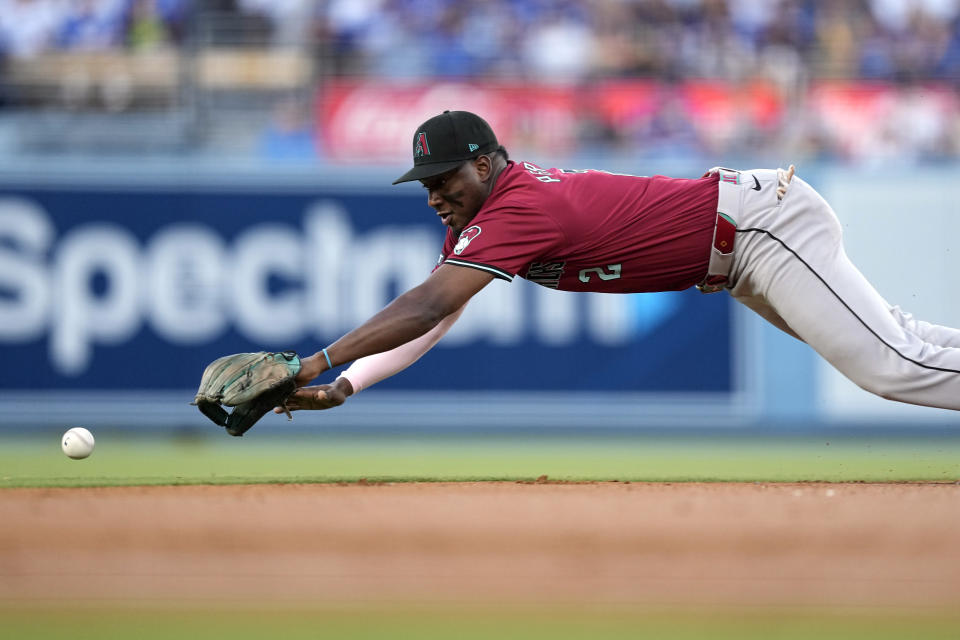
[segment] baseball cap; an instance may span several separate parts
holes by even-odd
[[[496,150],[499,146],[496,136],[487,122],[475,114],[465,111],[448,111],[429,119],[418,127],[413,138],[414,167],[392,183],[396,184],[436,176],[456,167],[465,161]]]

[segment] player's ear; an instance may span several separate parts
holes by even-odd
[[[474,161],[474,166],[478,177],[481,182],[486,182],[492,174],[493,164],[491,157],[486,155],[480,155]]]

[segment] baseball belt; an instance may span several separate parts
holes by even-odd
[[[720,292],[727,286],[735,255],[735,238],[737,226],[736,219],[740,212],[742,192],[741,173],[734,170],[719,168],[720,178],[718,188],[718,200],[717,215],[707,274],[697,287],[703,294]]]

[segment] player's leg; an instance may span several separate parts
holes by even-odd
[[[743,295],[735,296],[736,300],[749,308],[777,328],[794,338],[802,340],[797,334],[776,311],[765,299],[759,296]]]
[[[937,325],[915,319],[912,314],[906,312],[897,306],[892,306],[890,312],[895,321],[905,330],[914,334],[924,341],[936,345],[946,347],[960,347],[960,329]]]
[[[913,334],[926,343],[942,347],[955,347],[960,348],[960,329],[933,324],[918,320],[911,314],[902,310],[899,306],[889,306],[889,312],[891,316],[905,331]],[[742,295],[736,299],[782,331],[795,338],[802,339],[763,297]]]
[[[923,338],[937,337],[956,342],[951,332],[928,324],[920,325],[895,311],[849,261],[842,248],[840,227],[829,205],[811,188],[801,181],[793,186],[781,206],[760,206],[760,194],[748,194],[737,240],[736,280],[731,294],[754,308],[768,305],[772,314],[852,381],[877,395],[905,402],[960,410],[960,348],[933,344]]]
[[[897,306],[890,306],[889,311],[894,320],[906,331],[915,335],[924,342],[943,347],[960,347],[960,329],[936,325],[915,319],[912,314],[906,312]],[[764,298],[758,296],[740,295],[736,299],[780,330],[797,339],[802,340],[788,324]]]

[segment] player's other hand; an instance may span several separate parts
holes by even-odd
[[[353,392],[352,384],[345,378],[339,378],[332,384],[327,384],[303,387],[297,390],[286,399],[286,407],[289,411],[306,410],[322,410],[336,407],[342,405]],[[284,413],[283,407],[276,407],[273,412],[279,414]]]
[[[791,181],[795,173],[795,167],[792,163],[788,169],[779,168],[777,169],[778,181],[778,185],[776,191],[779,200],[782,200],[785,195]]]

